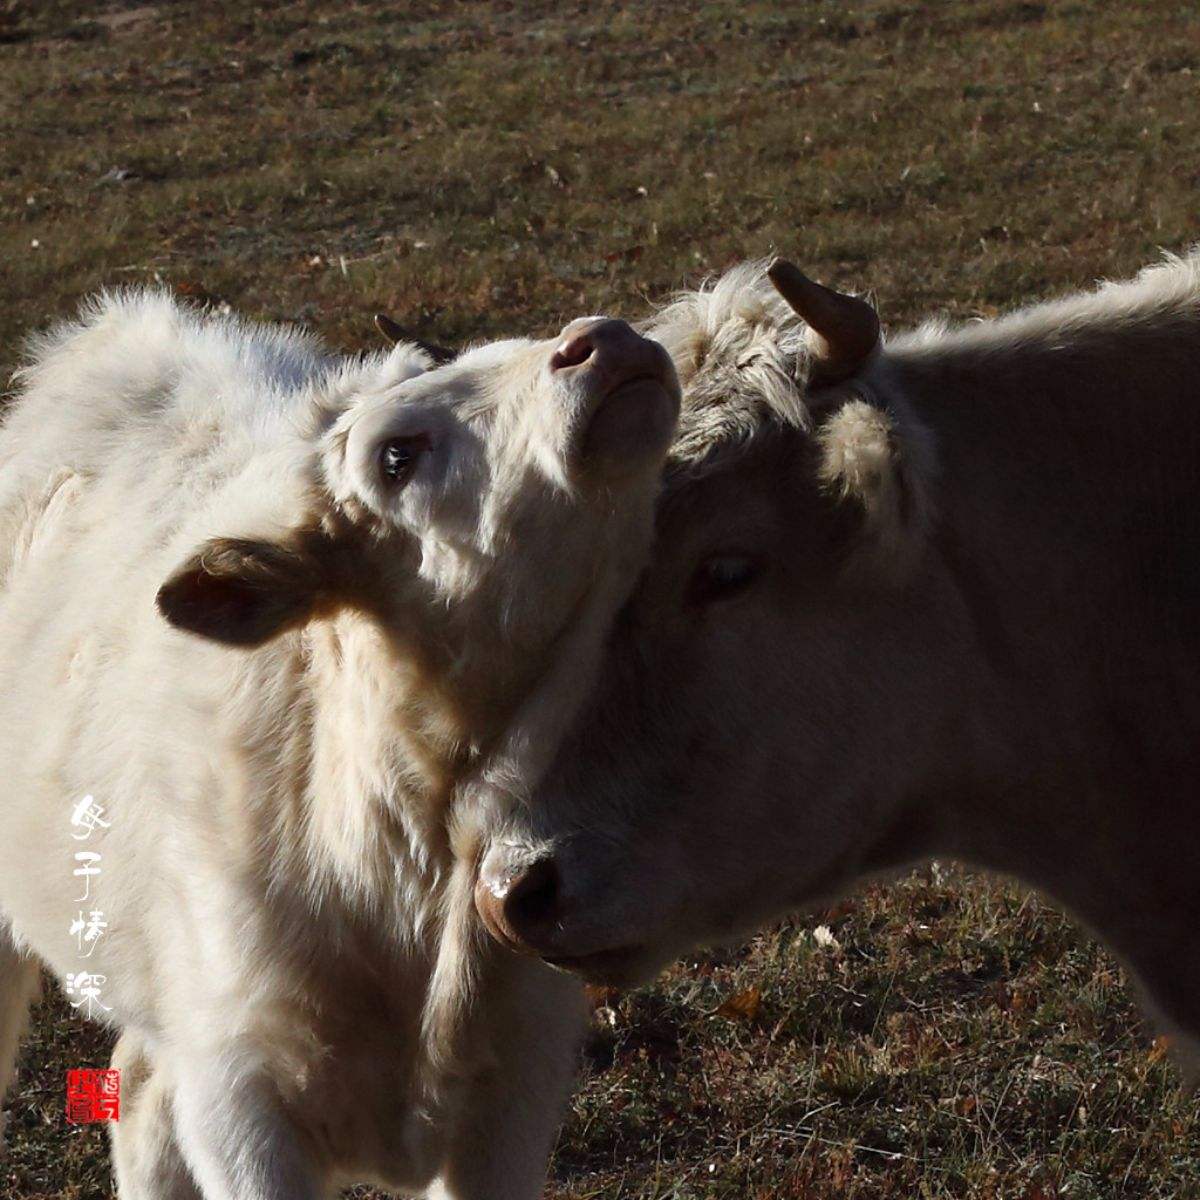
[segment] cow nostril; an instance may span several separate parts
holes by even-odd
[[[594,345],[592,339],[585,333],[573,335],[565,340],[555,349],[550,361],[550,367],[552,371],[580,365],[588,360],[594,351]]]
[[[552,857],[547,857],[534,862],[513,885],[504,901],[504,914],[511,929],[521,937],[551,925],[558,915],[560,892],[560,879],[558,869]]]

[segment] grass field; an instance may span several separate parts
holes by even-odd
[[[101,286],[159,279],[190,296],[221,301],[254,316],[306,323],[346,350],[372,344],[371,315],[379,309],[446,341],[555,327],[567,317],[603,309],[638,315],[649,300],[740,258],[782,249],[823,281],[873,292],[890,327],[931,315],[982,316],[1134,268],[1200,237],[1200,13],[1187,2],[1031,2],[585,3],[118,3],[0,0],[0,372],[16,365],[21,337]],[[1047,1200],[1200,1196],[1200,1124],[1160,1042],[1141,1026],[1120,968],[1062,916],[1019,889],[938,866],[729,951],[682,962],[657,986],[626,997],[600,996],[580,1089],[551,1168],[555,1200],[666,1197]],[[52,997],[39,1009],[12,1104],[11,1157],[0,1165],[0,1196],[85,1200],[110,1195],[104,1132],[61,1120],[63,1070],[106,1063],[107,1041]]]

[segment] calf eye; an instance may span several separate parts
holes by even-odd
[[[408,479],[414,470],[421,453],[428,449],[429,441],[425,435],[390,438],[382,444],[379,454],[380,470],[389,483],[396,484],[404,482]]]
[[[758,559],[743,554],[714,554],[703,560],[695,572],[689,585],[688,598],[692,603],[706,603],[736,595],[749,586],[760,573],[762,565]]]

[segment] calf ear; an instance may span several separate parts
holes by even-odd
[[[157,594],[157,606],[170,625],[228,645],[251,647],[260,645],[286,630],[302,624],[333,601],[330,574],[320,555],[301,541],[292,545],[245,539],[219,538],[208,542],[163,584]]]

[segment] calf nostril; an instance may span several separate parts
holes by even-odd
[[[504,902],[504,913],[510,927],[519,936],[545,927],[553,922],[558,913],[560,893],[560,878],[554,859],[547,857],[534,862],[512,886]]]
[[[556,349],[552,355],[550,362],[551,371],[580,365],[588,360],[594,349],[593,340],[585,333],[581,333],[564,340]]]

